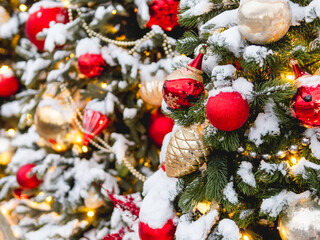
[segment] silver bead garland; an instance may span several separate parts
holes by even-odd
[[[123,47],[128,47],[133,46],[133,48],[128,52],[130,55],[137,51],[138,47],[144,42],[152,38],[157,34],[152,30],[149,32],[143,37],[142,38],[135,41],[119,41],[108,38],[97,32],[91,29],[85,21],[84,19],[81,19],[81,25],[87,33],[89,37],[96,37],[100,39],[101,41]],[[167,57],[171,57],[170,56],[174,57],[175,55],[172,49],[172,47],[169,41],[169,39],[166,33],[163,33],[163,41],[162,46]],[[73,17],[71,5],[69,5],[68,8],[68,17],[70,22],[71,22],[75,19]],[[80,17],[81,17],[82,13],[80,8],[76,7],[75,9]]]
[[[104,141],[104,140],[97,136],[93,136],[93,139],[89,140],[92,145],[105,152],[108,153],[116,154],[115,152],[110,145]],[[78,117],[82,120],[83,116],[79,109],[77,108],[75,103],[72,97],[71,96],[70,92],[65,85],[65,84],[62,83],[59,85],[63,93],[65,94],[67,102],[76,113]],[[147,179],[144,175],[137,171],[128,160],[125,156],[122,160],[124,164],[135,177],[143,182]],[[75,117],[75,122],[78,127],[83,134],[85,131],[77,117]]]

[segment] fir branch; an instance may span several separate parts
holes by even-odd
[[[240,228],[245,228],[249,225],[255,222],[257,216],[258,216],[257,212],[253,209],[246,209],[244,210],[236,211],[233,217],[232,218],[237,224]]]
[[[192,182],[187,185],[186,186],[181,195],[178,202],[178,205],[181,209],[183,213],[186,213],[191,211],[198,203],[204,199],[205,195],[206,184],[207,182],[206,176],[199,176],[192,181]]]
[[[218,130],[211,125],[209,125],[204,131],[204,137],[205,141],[209,147],[216,149],[224,150],[229,152],[233,151],[237,151],[238,148],[240,144],[240,140],[239,135],[240,131],[233,131],[229,132],[223,131]]]
[[[238,175],[237,174],[235,180],[237,188],[237,189],[241,191],[244,194],[248,196],[252,196],[256,194],[258,192],[258,188],[257,187],[253,187],[245,183],[242,178]]]
[[[176,121],[177,124],[180,125],[188,126],[197,123],[202,123],[205,121],[206,117],[206,105],[203,103],[206,101],[207,97],[204,95],[199,98],[199,99],[194,105],[189,108],[187,108],[183,109],[183,108],[175,110],[170,114],[168,116]]]
[[[226,155],[219,151],[215,151],[214,153],[207,157],[208,158],[207,167],[207,177],[206,194],[206,198],[210,201],[214,200],[218,202],[222,201],[223,195],[223,191],[226,186],[228,182],[228,173],[227,160]]]
[[[190,31],[184,33],[183,37],[178,40],[176,45],[176,49],[178,52],[183,53],[187,55],[189,55],[193,54],[195,48],[202,43],[203,43],[203,40],[200,39],[194,31]]]

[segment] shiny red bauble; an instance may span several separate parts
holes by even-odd
[[[110,123],[110,121],[108,117],[97,111],[89,109],[85,109],[84,112],[82,123],[83,128],[85,132],[84,131],[83,145],[88,145],[90,141],[94,136],[98,136],[103,130],[107,128]]]
[[[26,23],[25,27],[26,33],[29,39],[40,51],[44,51],[44,46],[45,40],[38,40],[35,36],[45,28],[49,28],[49,24],[53,21],[57,23],[62,23],[64,24],[68,22],[68,16],[67,9],[60,7],[46,8],[41,6],[39,10],[30,14]]]
[[[78,67],[80,72],[87,77],[91,78],[95,77],[100,76],[106,64],[101,54],[93,54],[87,53],[80,56],[79,55],[78,62]]]
[[[210,121],[213,126],[222,131],[232,131],[237,129],[241,127],[246,121],[249,115],[249,106],[247,100],[243,99],[240,93],[233,91],[235,92],[220,92],[219,94],[210,97],[207,103],[206,111],[208,120]]]
[[[204,89],[202,73],[202,60],[205,53],[201,50],[197,57],[189,64],[185,68],[181,68],[168,75],[165,79],[163,87],[163,98],[167,105],[173,110],[189,107],[193,105],[193,102],[196,102],[199,97],[204,93]]]
[[[170,31],[175,27],[179,25],[178,20],[178,13],[179,1],[177,0],[151,0],[149,6],[149,10],[150,18],[148,24],[147,22],[147,27],[150,28],[154,25],[159,25],[162,29],[166,31]]]
[[[140,240],[174,240],[174,236],[176,229],[176,225],[174,225],[173,221],[170,219],[162,228],[156,229],[151,228],[148,224],[141,222],[139,224],[139,232]]]
[[[161,113],[161,111],[156,111],[156,112],[152,114],[150,118],[150,122],[148,130],[148,134],[151,140],[159,147],[161,147],[165,135],[172,131],[172,129],[174,125],[174,121],[170,118]]]
[[[320,84],[316,84],[309,86],[302,86],[298,88],[296,93],[293,97],[290,104],[291,111],[294,117],[298,119],[301,124],[306,127],[320,127]]]
[[[9,75],[5,73],[3,74],[0,73],[0,97],[7,97],[11,96],[16,93],[19,87],[19,83],[17,78],[14,76],[10,74]]]
[[[42,181],[37,178],[36,174],[31,174],[32,168],[36,166],[35,164],[27,164],[20,167],[16,175],[17,182],[18,182],[20,186],[24,188],[31,189],[36,188]]]

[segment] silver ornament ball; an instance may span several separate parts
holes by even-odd
[[[249,156],[252,158],[256,158],[257,157],[257,153],[255,152],[249,152]]]
[[[252,43],[257,44],[266,44],[277,41],[283,37],[287,32],[291,24],[291,12],[289,3],[285,0],[249,0],[243,1],[238,10],[238,28],[242,36],[247,40]]]
[[[291,145],[289,148],[289,152],[292,153],[296,153],[298,150],[298,146],[296,145]]]
[[[280,150],[280,151],[277,152],[276,155],[278,158],[284,158],[286,156],[285,152]]]
[[[301,142],[303,146],[306,146],[310,144],[310,138],[305,137],[303,138],[302,138]]]
[[[284,213],[279,219],[279,232],[282,240],[320,240],[320,207],[317,202],[310,199],[300,199],[290,204],[290,205]]]

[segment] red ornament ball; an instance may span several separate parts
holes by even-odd
[[[164,115],[161,111],[156,111],[158,112],[153,113],[150,118],[150,122],[148,130],[148,134],[151,140],[159,147],[161,147],[164,138],[167,133],[171,132],[174,125],[174,121],[170,118]]]
[[[106,64],[101,54],[93,54],[88,53],[81,55],[78,59],[78,67],[80,72],[87,77],[91,78],[96,77],[101,75],[101,73],[106,65]]]
[[[148,24],[147,22],[147,27],[150,28],[154,25],[159,25],[163,30],[167,31],[171,31],[174,27],[179,26],[178,19],[178,11],[179,1],[177,0],[152,0],[154,1],[150,1],[149,10],[150,18]]]
[[[202,60],[205,53],[201,50],[197,57],[189,64],[185,68],[181,68],[168,75],[165,80],[163,87],[163,98],[167,105],[173,110],[181,108],[186,108],[192,106],[195,101],[204,93],[204,89],[202,73]]]
[[[2,73],[3,67],[0,69],[0,97],[7,97],[11,96],[16,93],[19,87],[19,83],[17,78],[13,75],[12,71],[8,69],[4,72]]]
[[[241,127],[246,121],[249,115],[249,106],[247,100],[243,99],[240,93],[236,92],[221,92],[214,96],[210,97],[207,103],[206,111],[208,120],[210,121],[213,126],[222,131],[232,131],[237,129]]]
[[[17,188],[12,191],[12,195],[17,199],[28,199],[34,196],[34,194],[33,193],[29,193],[31,192],[27,190],[29,189],[25,189],[21,187],[19,188]]]
[[[316,127],[320,127],[320,84],[313,84],[315,85],[300,86],[295,94],[292,99],[290,105],[291,111],[294,117],[297,118],[302,125],[309,128]]]
[[[45,28],[49,28],[49,24],[53,21],[57,23],[62,23],[64,24],[68,22],[68,14],[66,9],[62,7],[44,8],[46,7],[40,6],[40,9],[30,14],[25,26],[26,33],[29,39],[40,51],[44,51],[44,46],[45,40],[38,40],[35,36]]]
[[[30,175],[31,169],[37,165],[34,164],[28,164],[21,166],[16,175],[17,182],[18,182],[20,186],[24,188],[31,189],[36,188],[42,181],[37,178],[36,174]]]
[[[141,240],[174,240],[174,236],[176,229],[176,224],[175,226],[173,222],[171,219],[167,221],[167,222],[162,228],[156,229],[151,228],[148,224],[141,222],[139,224],[139,235]]]

